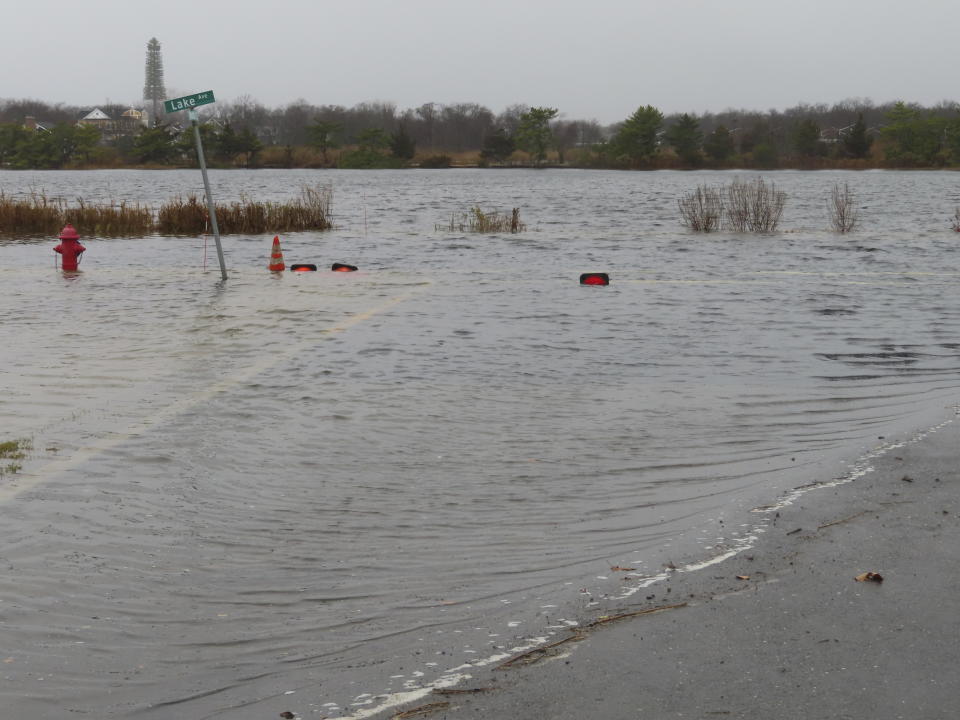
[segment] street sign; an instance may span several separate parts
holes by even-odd
[[[188,110],[203,105],[215,102],[214,92],[211,90],[164,101],[164,108],[166,113],[171,113],[183,110]]]

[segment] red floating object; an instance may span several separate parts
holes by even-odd
[[[291,264],[290,269],[293,272],[309,272],[318,270],[316,264]]]
[[[609,285],[609,275],[606,273],[584,273],[580,275],[580,285],[593,285],[604,286]]]
[[[358,270],[357,266],[339,263],[333,263],[332,267],[332,271],[337,272],[353,272]]]

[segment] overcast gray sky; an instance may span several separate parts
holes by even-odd
[[[161,43],[167,90],[171,97],[211,89],[219,100],[232,101],[245,94],[272,108],[302,98],[314,104],[352,105],[365,101],[390,101],[403,110],[427,103],[476,102],[498,112],[515,103],[556,107],[568,119],[596,119],[605,124],[623,119],[640,105],[652,104],[666,113],[716,111],[732,107],[761,110],[865,96],[878,103],[899,99],[927,104],[959,98],[960,3],[955,0],[632,0],[340,0],[274,0],[249,5],[249,0],[12,0],[5,9],[2,25],[0,99],[30,98],[90,107],[108,101],[141,105],[146,43],[154,35]]]

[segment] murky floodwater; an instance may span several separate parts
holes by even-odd
[[[0,705],[10,717],[265,718],[289,710],[303,717],[363,716],[398,694],[454,681],[470,669],[571,625],[649,585],[665,562],[705,560],[751,541],[764,521],[749,510],[800,484],[841,476],[868,450],[950,417],[960,397],[960,239],[948,222],[960,200],[960,177],[950,173],[777,173],[766,175],[790,194],[780,234],[772,237],[692,236],[680,228],[675,199],[701,182],[726,183],[735,174],[494,171],[352,172],[212,172],[217,198],[289,199],[304,182],[333,184],[336,231],[282,236],[286,261],[359,264],[361,272],[270,275],[266,270],[272,236],[223,238],[230,278],[221,285],[213,246],[202,238],[82,239],[89,250],[75,276],[54,269],[52,240],[0,240],[0,441],[25,437],[33,445],[18,474],[1,477]],[[0,173],[0,191],[153,203],[201,189],[199,172]],[[530,230],[522,235],[475,236],[433,229],[473,205],[502,210],[518,207]],[[863,229],[846,237],[827,232],[826,199],[834,182],[848,182],[860,200]],[[589,269],[609,271],[611,287],[580,287],[576,277]]]

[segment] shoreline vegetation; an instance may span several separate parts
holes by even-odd
[[[197,235],[211,232],[207,207],[203,199],[196,196],[176,197],[155,208],[137,203],[93,203],[80,199],[73,205],[60,198],[50,198],[40,191],[25,197],[9,197],[0,190],[0,233],[18,233],[32,235],[56,235],[66,223],[84,228],[85,234],[98,236]],[[253,201],[247,197],[228,204],[215,204],[219,231],[223,234],[253,234],[332,229],[331,214],[332,190],[330,186],[316,186],[302,185],[299,198],[282,203]]]
[[[604,126],[594,120],[567,120],[557,108],[512,105],[499,114],[473,102],[448,105],[432,103],[401,111],[392,103],[362,103],[351,108],[297,102],[271,110],[248,98],[232,102],[220,102],[201,110],[200,130],[208,165],[215,168],[340,169],[435,168],[462,167],[493,168],[534,167],[639,170],[686,169],[798,170],[935,169],[960,168],[960,105],[949,100],[932,107],[901,101],[877,105],[866,99],[845,100],[832,106],[803,104],[781,111],[728,110],[718,113],[666,115],[653,105],[641,106],[624,120]],[[130,111],[110,104],[96,108],[100,113],[35,100],[0,100],[0,169],[149,169],[198,167],[192,134],[183,112],[162,115],[147,122],[130,122]]]

